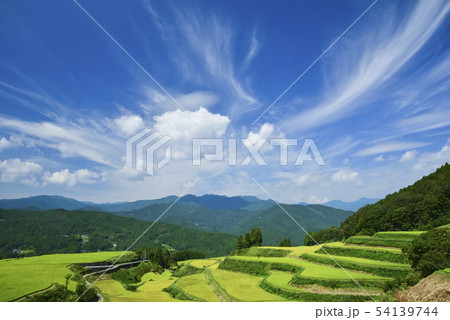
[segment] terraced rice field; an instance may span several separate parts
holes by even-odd
[[[237,256],[232,258],[235,259],[247,261],[261,261],[271,263],[280,263],[285,264],[292,265],[304,268],[304,270],[301,274],[302,277],[314,278],[319,279],[323,279],[348,280],[350,274],[354,279],[369,280],[388,280],[391,278],[376,276],[371,274],[365,273],[355,272],[357,271],[346,270],[347,272],[339,268],[314,263],[294,258],[282,258],[260,257]]]
[[[259,277],[252,276],[247,274],[239,273],[217,269],[212,271],[213,276],[226,291],[232,296],[242,301],[285,301],[286,299],[274,294],[269,293],[260,287],[259,284],[262,279]]]
[[[118,282],[114,280],[101,280],[96,283],[95,286],[102,291],[103,295],[107,301],[115,302],[122,301],[127,302],[150,301],[155,302],[180,301],[173,298],[166,292],[162,291],[164,289],[170,286],[175,280],[170,278],[171,274],[170,272],[166,272],[161,275],[157,275],[153,273],[144,274],[143,280],[146,279],[146,282],[140,286],[136,292],[128,291]]]
[[[122,254],[122,252],[100,252],[96,253],[68,254],[47,255],[18,259],[8,259],[0,260],[0,301],[10,301],[30,293],[47,288],[53,283],[65,284],[65,275],[71,273],[67,268],[68,265],[74,263],[86,263],[103,261]],[[71,289],[76,285],[71,281]]]
[[[193,260],[189,261],[189,264],[195,267],[199,268],[208,267],[218,262],[217,261],[216,259],[200,259],[198,260]]]
[[[197,274],[181,278],[176,282],[176,286],[178,287],[188,294],[192,296],[200,298],[202,300],[210,302],[220,302],[220,300],[208,284],[204,273],[199,273],[201,274]]]

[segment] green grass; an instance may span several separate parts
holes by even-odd
[[[173,298],[166,292],[162,291],[164,289],[170,286],[175,280],[170,280],[167,276],[162,275],[161,277],[157,277],[152,281],[148,281],[139,287],[136,292],[127,291],[120,283],[114,280],[103,280],[99,281],[94,285],[100,290],[107,301],[117,302],[121,301],[126,302],[135,302],[144,301],[159,302],[180,301]],[[154,278],[154,275],[149,276]]]
[[[299,288],[294,287],[290,285],[289,284],[292,278],[292,274],[286,272],[273,270],[270,275],[266,278],[266,282],[267,281],[280,287],[280,288],[297,291],[302,292],[303,292],[303,290]]]
[[[227,292],[232,296],[242,301],[285,301],[286,299],[276,295],[267,292],[258,285],[262,279],[261,277],[257,277],[241,273],[237,273],[218,269],[211,271],[214,277]]]
[[[370,247],[358,248],[354,248],[350,246],[342,247],[324,245],[321,249],[317,250],[315,253],[327,254],[339,256],[353,257],[358,258],[363,258],[373,260],[384,261],[396,263],[409,264],[409,260],[406,255],[398,252],[387,251],[383,250],[374,250]]]
[[[387,247],[383,248],[375,247],[370,247],[353,245],[349,245],[343,242],[333,242],[331,243],[326,243],[322,246],[331,247],[345,248],[354,249],[366,250],[368,249],[378,251],[386,251],[396,253],[402,253],[402,250],[398,248]]]
[[[189,263],[190,265],[198,268],[202,268],[210,266],[216,263],[217,261],[218,260],[210,259],[200,259],[198,260],[191,260]]]
[[[20,259],[10,259],[0,260],[0,301],[11,301],[29,293],[47,288],[53,283],[65,284],[65,275],[71,272],[66,268],[69,264],[76,263],[86,263],[103,261],[119,255],[123,252],[99,252],[97,253],[67,254],[46,255],[34,257],[28,257]],[[72,288],[77,284],[70,283],[70,288]]]
[[[302,260],[294,258],[280,258],[260,257],[259,260],[260,261],[271,263],[277,263],[293,265],[300,267],[305,269],[301,274],[302,277],[306,277],[320,279],[328,279],[345,280],[349,279],[349,273],[354,279],[377,280],[386,280],[390,278],[376,276],[374,275],[356,272],[347,269],[348,274],[341,269],[329,266],[317,264]],[[258,257],[232,257],[232,259],[235,259],[247,261],[258,261]]]
[[[395,238],[374,237],[366,236],[352,236],[346,240],[346,244],[355,244],[373,246],[393,247],[398,248],[406,248],[411,242],[413,238],[403,238],[399,237]]]
[[[210,302],[220,302],[220,300],[207,283],[206,281],[205,274],[201,273],[202,274],[197,274],[189,276],[184,277],[180,279],[176,282],[176,286],[178,287],[188,294],[199,298],[202,300]]]
[[[363,265],[376,266],[380,266],[390,268],[395,268],[408,269],[412,268],[408,265],[400,263],[398,263],[383,261],[368,259],[364,258],[352,257],[343,256],[331,255],[337,262],[344,261],[352,262]],[[312,253],[307,254],[311,256],[326,257],[330,257],[326,254]]]
[[[378,238],[388,238],[392,239],[397,238],[408,238],[408,239],[417,237],[423,233],[425,233],[425,231],[386,231],[382,232],[378,232],[373,235],[373,237]]]

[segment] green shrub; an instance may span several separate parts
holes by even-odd
[[[394,278],[399,277],[404,278],[411,272],[410,268],[403,267],[389,266],[367,265],[356,262],[344,260],[335,257],[334,260],[329,256],[321,255],[314,255],[306,253],[300,257],[306,260],[313,262],[327,264],[332,265],[338,267],[335,261],[336,260],[341,266],[345,268],[367,272],[381,276]]]
[[[241,272],[251,274],[251,275],[262,276],[268,275],[268,263],[260,261],[248,261],[226,258],[220,263],[219,268],[220,269]]]
[[[239,250],[235,250],[232,255],[243,256],[247,256],[272,257],[285,257],[291,253],[293,251],[289,250],[273,249],[267,248],[251,247],[253,248],[248,248]]]
[[[450,267],[450,228],[437,228],[425,233],[416,238],[407,249],[404,250],[407,254],[412,262],[413,269],[421,273],[422,277],[425,277],[438,270]]]
[[[301,292],[282,288],[264,279],[260,284],[260,287],[270,293],[276,294],[285,298],[292,300],[300,301],[321,302],[356,302],[371,301],[371,298],[369,296],[359,295],[352,295],[330,294],[324,294],[305,292]]]
[[[314,253],[328,254],[342,256],[364,258],[381,261],[387,261],[396,263],[400,263],[409,264],[409,260],[407,255],[393,252],[378,250],[371,249],[369,248],[365,249],[346,247],[338,247],[324,246]]]
[[[173,277],[174,276],[179,278],[195,274],[202,273],[204,270],[202,268],[198,268],[187,264],[188,265],[183,265],[178,267],[173,273]]]

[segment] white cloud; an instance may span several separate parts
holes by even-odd
[[[399,160],[398,162],[403,162],[410,161],[414,159],[415,159],[418,153],[416,150],[413,150],[405,152]]]
[[[273,124],[268,123],[264,123],[260,128],[259,132],[256,132],[250,131],[248,135],[248,138],[251,143],[254,144],[261,139],[264,139],[273,138],[274,127]]]
[[[427,42],[442,23],[450,9],[450,2],[442,0],[443,1],[420,1],[407,17],[402,21],[398,21],[398,16],[386,14],[383,22],[378,22],[377,27],[372,29],[377,33],[364,32],[362,39],[357,39],[358,43],[350,41],[349,52],[344,52],[337,61],[341,67],[342,74],[339,75],[336,87],[331,89],[339,94],[329,95],[330,99],[320,104],[316,107],[302,112],[296,116],[286,120],[283,126],[287,130],[307,129],[327,124],[348,116],[357,108],[363,106],[364,102],[357,100],[387,81],[417,53]],[[363,48],[361,52],[357,52],[356,48]],[[348,61],[344,62],[345,57]]]
[[[310,178],[311,177],[307,174],[305,174],[293,179],[296,184],[300,186],[304,186],[305,185],[309,182]]]
[[[358,151],[358,152],[354,153],[355,156],[365,156],[383,153],[395,152],[396,151],[401,151],[414,148],[418,148],[423,147],[430,143],[412,142],[408,142],[392,141],[394,142],[389,142],[375,145]]]
[[[172,137],[171,145],[173,158],[186,158],[192,156],[192,139],[213,138],[222,138],[226,131],[230,120],[227,116],[223,116],[219,114],[213,114],[204,108],[200,108],[196,111],[183,111],[179,109],[171,112],[166,112],[161,115],[153,117],[155,122],[153,129],[168,136]]]
[[[145,125],[143,120],[140,116],[136,115],[125,115],[118,118],[114,119],[113,124],[114,122],[115,127],[122,133],[128,136],[132,136],[131,135],[136,133],[140,130],[144,128]]]
[[[98,127],[98,122],[92,123],[86,121],[79,123],[72,121],[61,120],[61,123],[39,122],[23,121],[15,119],[0,117],[0,127],[10,131],[14,131],[31,138],[34,145],[59,150],[63,158],[76,157],[80,157],[91,160],[98,163],[110,165],[115,164],[120,157],[118,155],[122,141],[118,139],[114,139],[107,135],[104,127]]]
[[[374,159],[376,162],[383,162],[385,160],[383,156],[384,155],[381,155],[377,157]]]
[[[37,184],[43,171],[42,167],[32,161],[22,161],[19,159],[11,159],[0,162],[0,182],[17,182],[27,184]]]
[[[207,91],[194,91],[189,93],[177,95],[175,97],[176,101],[186,110],[196,110],[200,107],[204,107],[207,109],[215,105],[219,100],[218,96],[215,93]],[[146,114],[153,114],[173,110],[179,106],[169,97],[165,94],[151,88],[145,88],[144,93],[148,100],[140,105]]]
[[[337,183],[348,182],[357,182],[359,181],[358,177],[359,173],[355,171],[351,171],[347,169],[343,169],[333,174],[332,179],[332,181]]]
[[[328,197],[320,198],[314,195],[311,195],[308,199],[307,203],[314,204],[321,204],[325,202],[329,201]]]
[[[43,177],[44,184],[48,183],[49,184],[56,184],[65,185],[69,187],[75,186],[77,183],[92,184],[98,182],[100,178],[99,174],[88,170],[84,169],[77,170],[72,173],[68,169],[64,169],[53,173],[46,173]]]
[[[436,169],[441,166],[446,162],[450,162],[450,143],[448,140],[447,144],[442,147],[438,152],[434,153],[425,153],[420,156],[416,161],[415,165],[413,166],[414,170],[419,171],[425,170],[428,171]]]
[[[0,138],[0,153],[3,150],[8,148],[12,146],[11,145],[10,141],[8,141],[4,136],[1,140]]]

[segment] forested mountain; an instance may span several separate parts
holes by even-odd
[[[178,198],[172,195],[158,199],[148,200],[141,200],[130,202],[102,203],[84,202],[73,199],[60,196],[53,196],[43,195],[17,199],[8,199],[0,200],[0,208],[9,209],[47,210],[57,209],[74,210],[82,209],[87,210],[93,210],[111,212],[126,212],[141,209],[149,206],[153,204],[164,204],[171,203]],[[266,209],[275,203],[270,200],[261,200],[256,197],[246,196],[238,196],[230,197],[219,195],[215,195],[209,194],[201,196],[197,196],[189,194],[182,197],[178,202],[181,203],[191,203],[203,205],[212,209],[218,209],[235,210],[239,209],[254,210]]]
[[[201,196],[187,195],[182,198],[161,218],[160,222],[208,232],[219,232],[237,235],[244,234],[253,228],[258,227],[264,232],[264,245],[276,245],[285,238],[290,238],[295,246],[302,243],[305,234],[294,222],[288,218],[284,212],[270,200],[262,200],[255,197],[230,197],[215,195],[205,195]],[[74,209],[87,212],[100,211],[106,211],[122,217],[133,218],[149,222],[153,222],[168,208],[169,204],[176,200],[175,195],[159,199],[138,201],[100,204],[79,201],[57,196],[40,196],[13,200],[0,200],[0,207],[13,208],[24,208],[29,211],[56,209]],[[314,231],[338,225],[353,212],[317,205],[285,205],[298,222],[309,231]]]
[[[450,223],[450,166],[447,162],[445,165],[439,168],[433,173],[424,177],[408,187],[402,189],[371,205],[365,206],[349,217],[342,223],[338,233],[336,229],[325,230],[320,234],[315,234],[316,239],[326,241],[335,239],[320,239],[326,234],[340,238],[346,238],[357,234],[364,235],[371,235],[379,231],[397,231],[420,230],[427,230]]]
[[[291,239],[293,244],[302,244],[305,234],[277,205],[271,207],[263,210],[215,210],[203,205],[199,205],[194,203],[176,203],[167,214],[162,217],[160,221],[167,223],[179,225],[200,230],[229,233],[237,235],[245,233],[253,228],[258,227],[262,230],[264,238],[263,245],[276,245],[282,240],[287,237]],[[338,225],[346,218],[353,212],[340,210],[324,206],[318,205],[300,206],[302,205],[283,205],[294,218],[308,231],[315,231],[335,225]],[[137,219],[148,221],[153,221],[161,215],[167,207],[167,205],[159,204],[155,204],[145,208],[128,212],[117,213],[122,216],[133,217]]]
[[[56,210],[46,211],[31,211],[9,210],[0,209],[0,254],[4,257],[10,257],[14,251],[36,252],[36,254],[53,253],[93,252],[104,250],[124,250],[138,238],[152,223],[145,222],[134,219],[117,216],[109,213],[79,210],[75,211]],[[171,225],[157,222],[134,246],[142,246],[155,247],[164,244],[178,250],[186,249],[199,251],[208,256],[217,256],[227,254],[235,247],[237,237],[228,234],[198,231],[179,226]]]
[[[0,200],[0,208],[9,209],[16,209],[39,210],[49,210],[61,208],[68,210],[77,210],[88,206],[84,203],[73,199],[60,196],[54,196],[42,195],[40,196],[35,196],[26,198],[14,199],[6,199]]]

